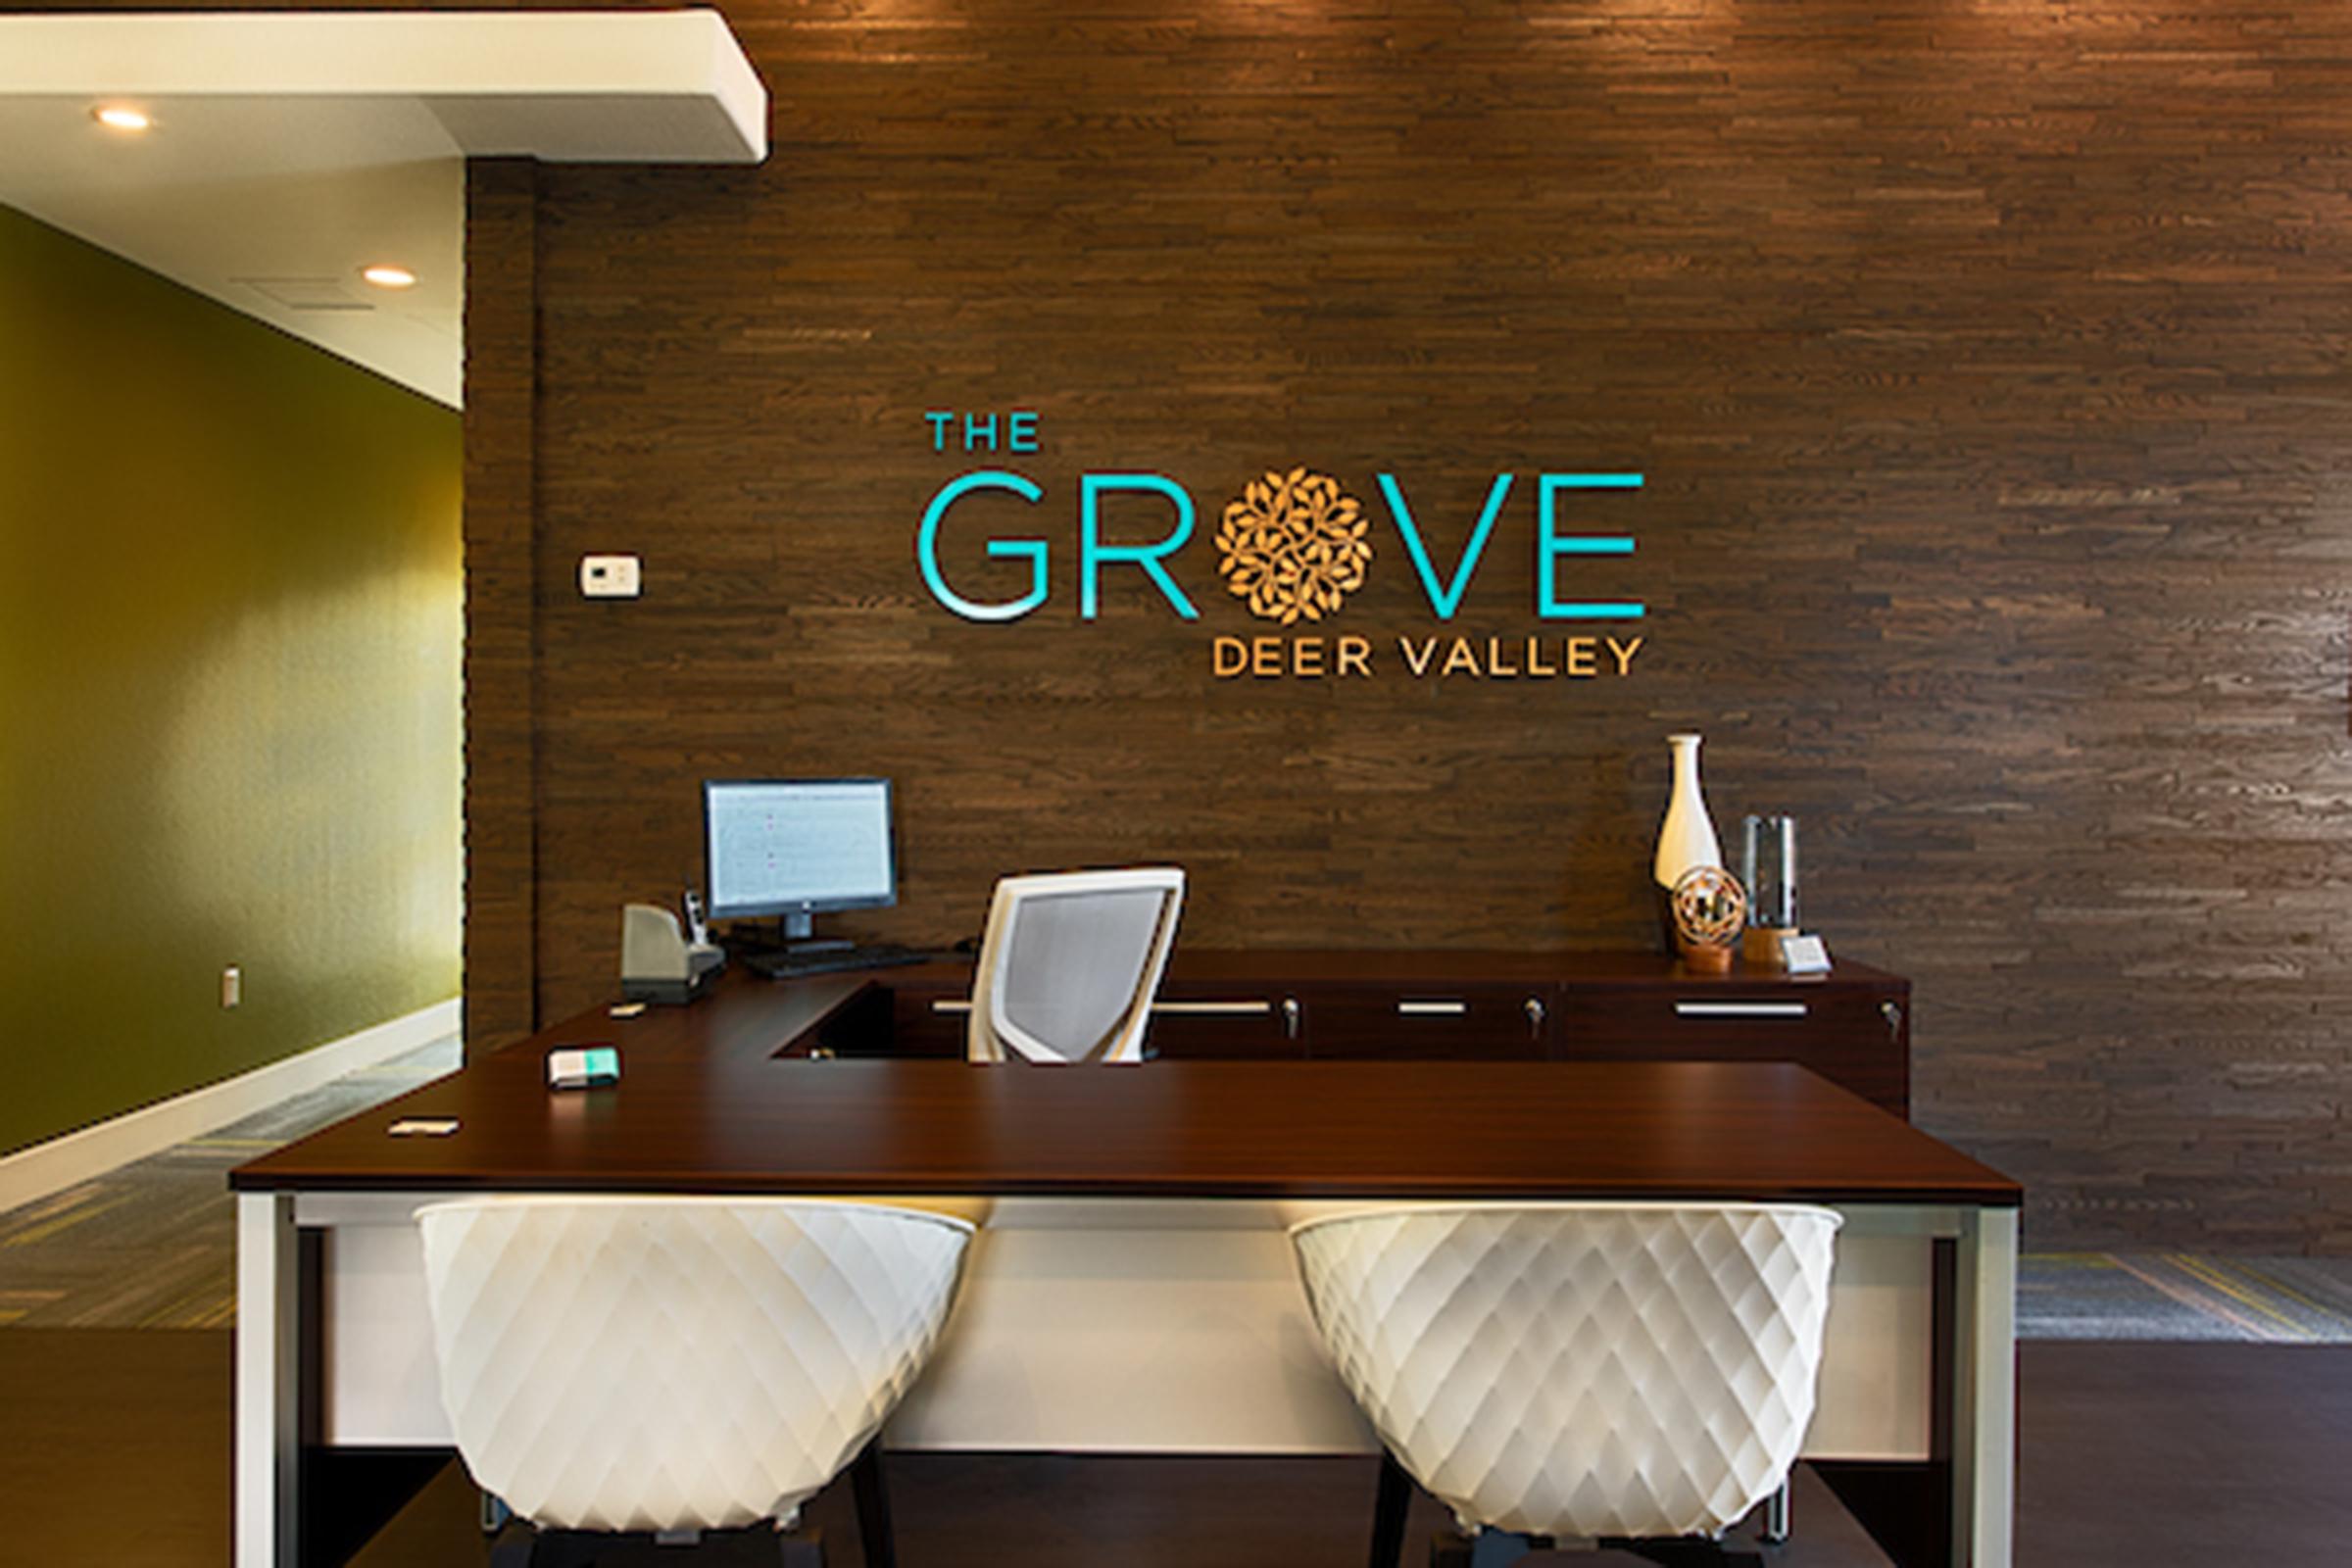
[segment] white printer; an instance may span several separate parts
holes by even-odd
[[[674,912],[659,906],[635,903],[624,906],[621,961],[621,990],[626,999],[678,1004],[693,1000],[725,965],[723,950],[708,941],[697,920],[691,940]]]

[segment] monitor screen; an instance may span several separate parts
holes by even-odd
[[[888,779],[704,781],[704,808],[709,914],[724,918],[882,906],[896,904]]]

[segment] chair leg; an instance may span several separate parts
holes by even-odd
[[[1784,1544],[1790,1539],[1792,1479],[1784,1479],[1780,1488],[1766,1499],[1760,1539],[1768,1544]]]
[[[851,1476],[865,1568],[896,1568],[895,1544],[884,1475],[879,1435],[852,1461]]]
[[[1386,1446],[1382,1450],[1375,1501],[1369,1568],[1397,1568],[1402,1554],[1405,1528],[1411,1500],[1412,1481]]]

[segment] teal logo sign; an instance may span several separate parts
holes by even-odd
[[[1290,630],[1280,635],[1212,638],[1210,663],[1216,676],[1370,676],[1380,639],[1354,630],[1327,637],[1322,631],[1385,559],[1399,559],[1437,623],[1452,623],[1462,610],[1500,518],[1518,495],[1534,512],[1535,618],[1546,631],[1528,637],[1396,636],[1399,667],[1417,678],[1468,675],[1488,679],[1628,675],[1642,637],[1571,631],[1560,623],[1601,623],[1629,633],[1647,613],[1642,601],[1594,593],[1636,550],[1632,534],[1578,525],[1579,503],[1598,492],[1639,492],[1642,474],[1618,471],[1495,472],[1461,553],[1447,562],[1434,554],[1398,474],[1378,472],[1368,501],[1336,476],[1302,465],[1247,478],[1223,505],[1213,529],[1201,529],[1195,496],[1164,474],[1090,470],[1077,475],[1074,539],[1077,615],[1082,621],[1099,618],[1105,577],[1129,572],[1177,618],[1198,621],[1201,612],[1177,571],[1180,557],[1212,560],[1225,590],[1260,619]],[[956,507],[978,495],[1010,496],[1033,508],[1046,503],[1044,487],[1009,466],[967,470],[938,486],[924,509],[913,542],[917,569],[928,592],[945,610],[975,623],[1013,623],[1048,606],[1054,595],[1054,541],[1042,529],[985,540],[986,560],[1019,564],[1018,591],[992,597],[953,580],[941,549],[942,528]],[[933,411],[924,416],[934,453],[1027,455],[1042,450],[1036,413],[977,414]],[[1102,535],[1105,503],[1120,497],[1123,521],[1148,509],[1160,519],[1155,538],[1113,543]]]

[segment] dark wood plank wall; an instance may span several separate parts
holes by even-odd
[[[2030,1241],[2352,1250],[2347,855],[2347,336],[2352,333],[2352,17],[2240,0],[2062,7],[2006,0],[1162,6],[1087,0],[727,4],[774,97],[775,157],[759,171],[545,169],[536,200],[537,401],[475,395],[468,479],[508,497],[535,464],[534,608],[501,592],[469,606],[474,657],[535,644],[534,682],[472,691],[468,993],[489,1031],[564,1013],[608,988],[622,899],[667,893],[696,869],[695,782],[707,773],[880,771],[900,779],[906,880],[901,908],[843,928],[916,940],[972,932],[995,875],[1014,868],[1172,858],[1193,870],[1188,941],[1522,946],[1641,941],[1668,729],[1701,728],[1716,817],[1782,808],[1803,817],[1806,917],[1839,950],[1915,976],[1918,1119],[2030,1184]],[[1203,617],[1181,625],[1113,572],[1100,622],[1076,619],[1070,558],[1078,471],[1155,467],[1194,490],[1205,524],[1252,472],[1313,464],[1375,504],[1374,472],[1395,470],[1449,559],[1495,469],[1639,467],[1649,488],[1605,510],[1641,540],[1628,579],[1653,609],[1633,678],[1580,683],[1211,682],[1205,639],[1257,630],[1198,543],[1176,567]],[[963,624],[923,596],[909,545],[924,499],[964,461],[927,452],[924,409],[1039,409],[1041,508],[978,508],[950,534],[951,572],[980,588],[979,527],[992,516],[1054,540],[1055,603],[1010,628]],[[1479,636],[1531,631],[1531,514],[1521,490],[1458,619]],[[1431,629],[1378,504],[1377,557],[1334,630]],[[530,233],[503,201],[474,215],[471,295],[511,284]],[[648,597],[624,608],[575,598],[577,555],[642,550]],[[531,787],[482,760],[488,708],[536,702]],[[524,845],[537,857],[526,898],[508,884]]]
[[[728,7],[774,96],[775,158],[760,171],[545,169],[539,203],[537,789],[527,803],[476,782],[475,834],[537,837],[538,1007],[557,1016],[608,987],[621,899],[665,892],[696,870],[695,782],[705,774],[883,772],[899,779],[906,875],[899,910],[844,926],[917,941],[975,931],[992,879],[1009,869],[1167,858],[1191,868],[1190,942],[1535,946],[1645,938],[1644,861],[1664,794],[1666,730],[1701,728],[1716,816],[1784,808],[1803,818],[1806,917],[1838,948],[1916,976],[1919,1119],[2031,1184],[2033,1241],[2352,1248],[2352,1150],[2336,1006],[2352,990],[2336,916],[2346,902],[2346,337],[2352,21],[2256,7],[1240,5],[808,5]],[[1190,626],[1117,573],[1099,623],[1077,619],[1070,558],[1080,470],[1149,467],[1192,489],[1206,521],[1256,471],[1313,465],[1372,502],[1375,472],[1397,471],[1447,560],[1496,469],[1640,468],[1647,490],[1597,510],[1641,540],[1621,577],[1652,607],[1633,677],[1590,682],[1212,681],[1206,638],[1258,630],[1198,544],[1176,568],[1203,611]],[[932,489],[977,461],[928,451],[925,409],[1040,410],[1042,507],[980,509],[949,537],[953,572],[993,588],[977,543],[985,519],[1055,541],[1055,603],[1013,626],[967,625],[922,593],[909,541]],[[1533,631],[1530,511],[1521,493],[1458,619],[1479,635]],[[1368,583],[1333,624],[1381,637],[1432,628],[1384,515]],[[580,552],[642,549],[648,597],[629,607],[581,604],[569,586]],[[475,407],[475,439],[501,440],[495,403]],[[474,636],[514,633],[485,602]]]
[[[537,679],[533,570],[535,558],[537,164],[532,159],[477,160],[467,169],[467,286],[466,302],[465,685],[465,1010],[466,1039],[479,1042],[527,1032],[533,1004],[537,895],[533,800],[537,775],[534,690]]]

